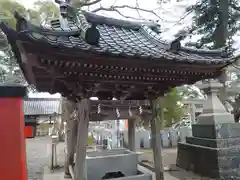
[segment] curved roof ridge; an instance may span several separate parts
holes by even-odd
[[[55,28],[51,26],[44,26],[44,27],[40,25],[38,26],[32,23],[17,12],[15,12],[15,18],[17,21],[17,31],[19,32],[26,31],[30,32],[39,33],[46,35],[56,35],[56,33],[60,36],[66,36],[72,35],[79,34],[79,29],[77,28],[69,28],[68,31],[64,31],[64,29],[60,27],[61,28]],[[22,25],[24,22],[25,26]],[[57,20],[59,20],[58,18]]]
[[[90,23],[103,24],[111,26],[119,26],[125,28],[136,29],[140,29],[142,25],[145,25],[149,27],[149,28],[153,28],[158,26],[158,24],[150,21],[141,21],[127,20],[123,20],[110,17],[102,16],[104,15],[99,15],[95,13],[84,11],[82,11],[86,18]]]
[[[150,40],[152,40],[154,44],[160,46],[161,48],[168,49],[170,48],[170,43],[165,41],[161,39],[159,34],[151,29],[151,28],[143,24],[142,25],[140,31]]]
[[[193,53],[200,54],[208,56],[208,55],[211,56],[230,57],[228,56],[227,47],[222,48],[218,49],[211,50],[209,49],[199,49],[185,46],[181,46],[180,51],[183,51],[189,53]],[[144,33],[146,35],[151,39],[156,42],[157,45],[159,42],[161,47],[170,48],[171,43],[176,40],[168,42],[161,39],[160,35],[147,26],[145,25],[143,25],[141,26]]]
[[[199,49],[191,47],[183,46],[181,48],[182,51],[189,52],[196,52],[194,53],[209,55],[214,56],[229,57],[226,48],[215,49],[211,50],[212,49]]]

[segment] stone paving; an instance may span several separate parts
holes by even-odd
[[[26,146],[27,158],[28,176],[28,180],[42,180],[43,171],[44,165],[45,167],[48,163],[49,158],[48,157],[49,152],[48,147],[49,149],[48,145],[51,144],[51,138],[47,136],[48,137],[39,137],[32,139],[26,139]],[[60,157],[64,157],[64,155],[62,155],[64,152],[64,143],[59,143],[57,146],[58,154]],[[64,158],[58,158],[58,162],[61,164],[65,163],[64,162]]]
[[[42,179],[42,175],[43,167],[47,162],[48,161],[47,152],[47,143],[48,145],[51,141],[52,140],[48,137],[40,137],[42,138],[26,139],[26,146],[27,158],[28,176],[28,180],[40,180]]]

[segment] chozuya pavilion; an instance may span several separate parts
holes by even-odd
[[[187,84],[193,84],[198,81],[205,79],[213,79],[219,77],[226,66],[232,63],[233,58],[229,57],[227,51],[223,50],[203,50],[190,48],[181,46],[180,37],[170,43],[163,42],[159,37],[159,29],[156,24],[147,22],[143,23],[113,19],[86,12],[80,11],[74,13],[73,9],[68,3],[62,2],[60,5],[61,16],[59,20],[52,21],[51,27],[35,26],[25,19],[16,13],[15,16],[17,22],[16,26],[16,30],[12,29],[6,24],[2,23],[0,27],[6,35],[14,53],[28,83],[34,85],[38,91],[54,93],[58,92],[68,99],[77,103],[79,118],[79,123],[78,127],[79,131],[75,169],[75,178],[78,180],[83,180],[84,164],[86,153],[87,132],[89,120],[90,106],[89,97],[97,97],[101,100],[111,100],[114,98],[128,100],[150,100],[153,106],[152,121],[152,140],[156,178],[157,180],[163,179],[163,172],[162,163],[160,160],[161,147],[160,143],[159,124],[156,120],[156,113],[154,110],[154,101],[157,97],[162,96],[171,88]],[[203,134],[205,128],[207,132],[215,128],[215,124],[207,123],[205,124],[199,124],[200,128],[198,134]],[[203,139],[200,135],[193,140],[192,144],[210,140],[215,142],[218,137],[214,136]],[[198,153],[209,151],[208,147],[204,149],[199,146]],[[213,158],[217,159],[220,155],[216,153]],[[185,153],[191,153],[196,151],[192,150]],[[207,89],[212,87],[211,82]],[[217,162],[214,162],[218,168]],[[213,169],[217,172],[219,169]]]

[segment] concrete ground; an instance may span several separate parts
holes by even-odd
[[[177,149],[175,148],[166,148],[168,149],[164,149],[162,150],[163,164],[164,166],[169,167],[171,165],[176,164],[177,153]],[[143,154],[141,159],[147,160],[151,162],[153,162],[153,158],[152,151],[151,149],[141,149],[140,151],[144,153],[145,154]]]
[[[48,168],[47,166],[48,162],[48,146],[51,142],[50,138],[48,137],[43,137],[41,138],[27,139],[26,142],[27,157],[28,175],[28,180],[63,180],[63,169],[55,170],[53,174]],[[197,180],[195,179],[202,180],[207,178],[202,178],[187,172],[174,169],[176,170],[172,171],[165,171],[165,179],[168,180]],[[172,165],[176,164],[177,150],[178,149],[163,149],[163,162],[164,166],[169,167]],[[58,161],[59,165],[63,166],[64,162],[64,143],[59,143],[57,146],[58,152],[59,158],[58,156]],[[146,150],[143,150],[144,154],[142,159],[146,159],[151,162],[153,161],[152,153],[150,149]],[[43,172],[45,172],[44,175],[45,176],[43,179]]]
[[[180,169],[176,167],[177,152],[177,148],[166,148],[162,150],[162,153],[163,163],[165,170],[166,174],[172,176],[170,177],[174,177],[179,180],[209,180],[209,178],[203,177],[201,177],[190,172],[185,171]],[[145,163],[148,165],[153,165],[153,159],[152,150],[150,149],[142,149],[141,152],[145,152],[144,153],[141,158],[142,159],[149,161],[151,162],[149,163]],[[165,179],[168,180],[168,178]]]

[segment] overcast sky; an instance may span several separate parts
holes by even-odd
[[[121,9],[121,11],[124,15],[139,18],[139,12],[141,16],[141,17],[145,19],[150,19],[156,21],[158,20],[158,22],[161,26],[164,32],[162,35],[163,38],[167,40],[172,40],[174,34],[175,34],[181,29],[182,29],[187,26],[191,25],[191,16],[188,16],[182,20],[183,21],[178,22],[181,17],[183,17],[186,12],[186,7],[190,6],[196,2],[196,0],[183,0],[179,2],[178,1],[180,0],[170,0],[162,5],[157,4],[157,0],[102,0],[101,3],[96,4],[87,9],[88,10],[92,10],[97,8],[101,6],[100,5],[104,7],[108,7],[114,4],[115,5],[119,6],[123,5],[127,5],[135,7],[136,5],[136,1],[137,1],[140,8],[143,8],[149,10],[153,10],[159,15],[157,16],[156,16],[151,13],[150,13],[128,9]],[[33,8],[33,5],[36,0],[16,0],[21,3],[27,8]],[[117,18],[124,18],[118,14],[114,12],[102,12],[102,11],[98,13],[100,14]],[[48,1],[52,1],[54,0],[50,0]]]
[[[101,6],[106,8],[112,5],[118,5],[116,6],[127,5],[136,7],[136,1],[140,8],[149,10],[153,10],[158,16],[153,15],[153,14],[135,10],[129,9],[121,9],[121,11],[124,15],[139,18],[139,12],[142,18],[149,19],[156,21],[160,24],[163,32],[161,35],[162,39],[169,41],[173,40],[176,33],[180,30],[190,26],[192,23],[192,15],[186,15],[186,7],[195,4],[198,0],[161,0],[169,3],[164,3],[160,5],[156,3],[159,0],[102,0],[101,3],[96,4],[92,6],[86,10],[92,10],[97,8]],[[33,4],[38,0],[16,0],[23,4],[27,8],[33,8]],[[100,11],[99,14],[116,18],[124,18],[115,12],[104,12]],[[240,49],[240,37],[238,34],[233,38],[236,42],[234,46],[236,49]],[[191,37],[191,41],[195,41],[200,37],[195,36]],[[240,50],[235,53],[240,55]],[[55,0],[48,0],[53,1]],[[178,20],[183,19],[180,21]]]

